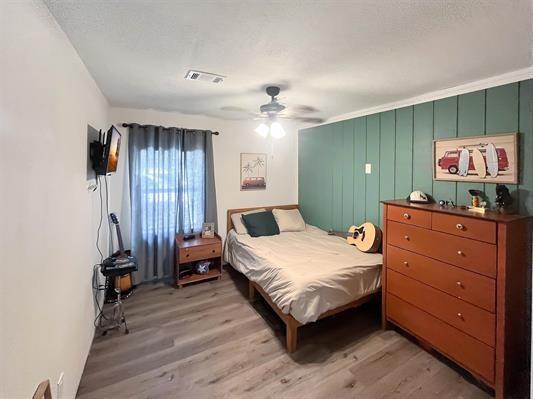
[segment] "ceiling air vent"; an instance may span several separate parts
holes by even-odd
[[[218,75],[211,73],[199,71],[189,70],[186,75],[185,78],[187,80],[191,80],[209,82],[218,84],[223,82],[224,78],[224,76]]]

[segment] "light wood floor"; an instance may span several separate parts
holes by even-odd
[[[260,300],[252,307],[246,300],[246,282],[237,272],[225,273],[222,280],[190,286],[179,290],[160,284],[140,287],[125,303],[130,335],[113,332],[104,337],[98,336],[94,340],[78,392],[79,399],[98,398],[255,398],[325,398],[329,399],[360,398],[489,398],[488,394],[469,382],[454,369],[429,354],[395,331],[383,331],[379,329],[378,309],[376,304],[370,304],[301,328],[299,349],[291,356],[284,349],[284,327],[275,314]]]

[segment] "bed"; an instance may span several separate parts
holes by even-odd
[[[381,285],[381,274],[382,254],[364,254],[354,247],[347,245],[343,238],[329,235],[315,226],[306,225],[305,231],[297,232],[284,232],[275,236],[253,238],[246,234],[237,234],[234,229],[230,215],[260,208],[228,209],[227,222],[227,233],[224,254],[225,261],[249,279],[249,297],[252,302],[258,292],[286,324],[286,336],[287,350],[290,354],[296,350],[298,328],[303,325],[360,305],[378,297]],[[285,205],[283,206],[261,207],[267,209],[296,209],[299,205]]]

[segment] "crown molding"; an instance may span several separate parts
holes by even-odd
[[[331,117],[327,119],[324,123],[311,126],[310,127],[318,126],[359,117],[387,111],[408,106],[414,105],[449,97],[463,94],[498,86],[516,82],[533,78],[533,66],[480,80],[449,88],[440,90],[409,98],[376,106]]]

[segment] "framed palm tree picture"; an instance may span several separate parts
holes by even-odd
[[[241,191],[256,190],[262,190],[266,189],[267,154],[261,153],[241,153],[240,164],[240,183]]]

